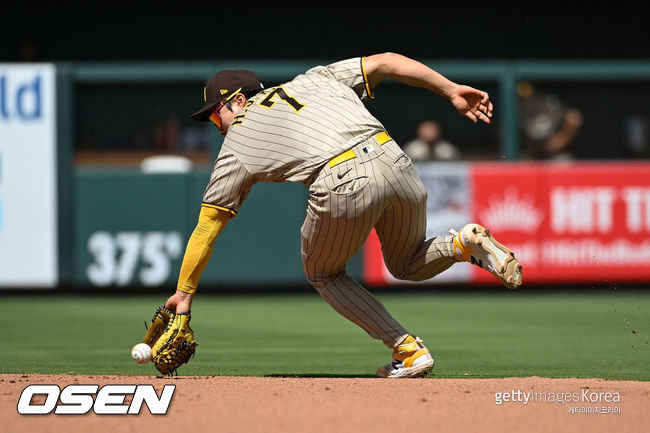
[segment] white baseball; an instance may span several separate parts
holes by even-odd
[[[131,353],[132,358],[136,363],[140,364],[144,364],[150,361],[152,357],[152,349],[148,344],[144,343],[139,343],[132,348]]]

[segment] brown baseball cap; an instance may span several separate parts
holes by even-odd
[[[256,92],[264,88],[255,73],[247,70],[224,70],[219,72],[209,79],[204,88],[204,99],[205,105],[199,110],[190,116],[190,118],[199,121],[208,121],[213,109],[221,102],[228,99],[238,93],[243,93]]]

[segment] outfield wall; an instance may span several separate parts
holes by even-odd
[[[477,222],[491,229],[498,239],[515,251],[525,270],[525,282],[541,284],[566,283],[585,283],[650,282],[650,162],[595,163],[591,162],[557,163],[433,163],[415,163],[420,176],[428,192],[427,237],[446,235],[450,228],[457,229],[468,222]],[[74,284],[85,286],[154,286],[174,284],[187,239],[195,225],[203,192],[209,176],[209,172],[194,172],[186,174],[143,174],[137,171],[77,170],[74,183]],[[219,238],[210,263],[203,275],[202,284],[211,287],[223,285],[282,285],[305,284],[300,257],[300,228],[304,215],[308,189],[298,184],[261,184],[255,186],[239,212]],[[373,232],[359,257],[350,266],[351,273],[374,285],[415,284],[394,279],[384,266],[378,240]],[[425,284],[468,283],[490,284],[495,280],[484,271],[468,264],[458,264]]]
[[[0,64],[0,287],[153,287],[174,284],[186,242],[196,221],[202,193],[209,175],[209,167],[197,167],[185,174],[145,174],[135,166],[77,166],[73,160],[88,118],[99,119],[99,135],[106,134],[127,118],[137,124],[139,107],[125,106],[119,110],[104,101],[109,93],[133,91],[153,84],[175,103],[180,97],[165,86],[180,83],[200,86],[216,70],[235,67],[256,70],[265,83],[281,82],[315,65],[332,60],[279,62],[249,60],[209,62],[166,62],[87,64]],[[497,162],[417,165],[429,191],[429,236],[437,235],[472,220],[485,223],[518,252],[525,267],[526,282],[546,283],[565,282],[650,282],[648,270],[650,166],[640,162],[552,164]],[[307,190],[300,185],[257,184],[237,217],[231,221],[219,241],[201,284],[215,289],[222,285],[282,285],[305,284],[301,266],[299,229],[303,219]],[[498,139],[498,155],[511,162],[519,157],[516,83],[526,79],[631,83],[650,80],[650,62],[560,62],[502,61],[454,62],[424,59],[426,63],[453,79],[494,85],[495,123],[489,127]],[[350,264],[349,273],[370,283],[395,284],[383,266],[374,237]],[[491,282],[480,270],[456,265],[434,282]],[[102,93],[88,93],[84,104],[80,100],[81,86],[105,86]],[[221,140],[215,135],[208,149],[212,157],[217,153]],[[106,104],[108,112],[98,110]]]
[[[74,178],[73,271],[73,284],[99,287],[154,286],[175,284],[186,243],[197,221],[203,192],[209,179],[209,172],[193,172],[185,174],[143,174],[134,170],[118,172],[95,170],[77,170]],[[207,286],[289,284],[304,283],[300,254],[300,238],[299,231],[304,215],[307,190],[300,184],[256,184],[237,216],[230,221],[218,240],[209,264],[203,274],[201,284]]]

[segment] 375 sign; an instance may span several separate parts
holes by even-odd
[[[87,249],[91,261],[86,267],[86,277],[91,284],[98,286],[125,286],[131,284],[147,286],[155,286],[167,282],[172,276],[172,265],[174,261],[180,258],[183,250],[183,240],[180,232],[172,231],[168,232],[156,231],[145,232],[133,231],[126,231],[114,233],[103,231],[97,231],[88,236]]]

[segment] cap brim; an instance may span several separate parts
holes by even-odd
[[[205,122],[209,120],[209,118],[212,113],[213,109],[217,106],[219,102],[210,102],[205,104],[203,108],[194,113],[190,117],[191,119],[199,121],[203,121]]]

